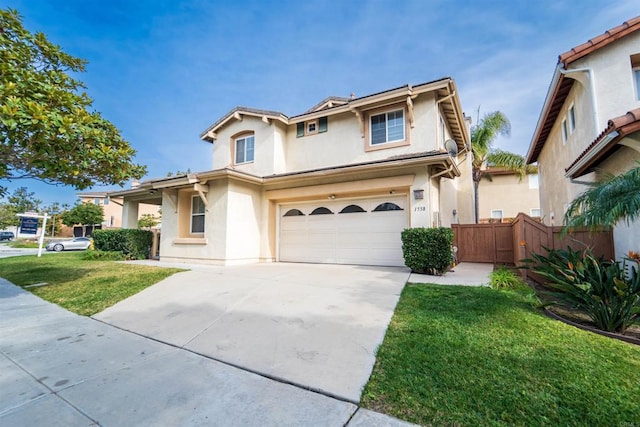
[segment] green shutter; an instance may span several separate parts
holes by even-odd
[[[328,128],[328,118],[326,117],[320,117],[318,123],[318,133],[327,132]]]
[[[297,137],[303,137],[305,132],[305,126],[304,122],[299,122],[301,123],[297,123]]]

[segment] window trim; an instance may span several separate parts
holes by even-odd
[[[314,135],[318,133],[318,121],[319,120],[315,119],[314,120],[310,120],[305,122],[305,135]],[[310,129],[311,126],[315,126],[313,130]]]
[[[568,137],[568,130],[566,117],[563,117],[562,121],[561,122],[561,134],[563,145],[566,144]]]
[[[497,219],[502,220],[504,217],[504,213],[503,209],[491,209],[490,214],[490,218],[493,219]],[[496,217],[494,216],[494,212],[498,212],[500,213],[500,217]]]
[[[381,150],[410,145],[410,126],[408,120],[408,116],[406,107],[404,103],[398,103],[368,111],[365,113],[364,138],[365,152]],[[402,111],[403,115],[403,139],[374,144],[371,144],[372,133],[371,130],[371,120],[373,116],[391,113],[391,112]]]
[[[255,162],[255,133],[251,132],[245,132],[237,135],[233,137],[233,151],[232,156],[233,164],[238,165],[251,163]],[[250,160],[246,160],[247,155],[246,142],[248,138],[253,138],[253,158]],[[239,162],[237,161],[238,149],[238,142],[244,139],[245,141],[245,146],[243,154],[243,161]]]
[[[189,227],[189,233],[192,235],[204,235],[206,227],[206,206],[198,194],[196,194],[191,196],[190,222]],[[193,225],[193,220],[195,216],[203,216],[203,231],[194,231]],[[194,201],[195,199],[199,200],[203,207],[203,213],[194,213]]]
[[[567,112],[568,122],[569,134],[573,134],[575,130],[576,126],[575,111],[575,106],[572,102],[569,107]]]

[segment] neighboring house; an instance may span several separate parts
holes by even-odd
[[[559,58],[527,156],[527,163],[539,162],[541,210],[547,224],[561,225],[568,204],[579,194],[587,188],[584,183],[598,181],[605,172],[618,174],[636,166],[640,156],[640,33],[640,17],[636,17],[562,54]],[[631,249],[637,251],[640,247],[640,223],[628,225],[620,224],[613,229],[616,255],[621,256]]]
[[[512,171],[503,169],[487,168],[492,180],[485,179],[481,181],[478,189],[479,209],[479,223],[498,222],[509,222],[521,212],[535,218],[540,217],[540,204],[538,178],[538,174],[530,174],[521,179]]]
[[[122,197],[108,197],[108,192],[85,192],[76,194],[82,203],[92,203],[103,207],[104,217],[102,224],[101,224],[103,228],[118,228],[122,227],[123,199]],[[150,214],[160,218],[159,205],[140,204],[138,211],[139,218],[145,214]],[[136,219],[135,229],[137,226],[137,221]],[[133,224],[131,228],[134,228]]]
[[[462,111],[454,81],[450,77],[414,86],[409,85],[358,98],[329,97],[303,114],[289,117],[279,112],[240,107],[234,108],[204,131],[200,137],[212,145],[212,170],[142,182],[138,188],[111,193],[111,197],[124,197],[124,227],[133,227],[138,215],[138,203],[162,204],[163,220],[160,250],[162,260],[227,264],[279,261],[401,266],[403,262],[400,233],[407,227],[449,225],[453,222],[472,222],[473,204],[470,159],[466,159],[469,145],[469,124]]]

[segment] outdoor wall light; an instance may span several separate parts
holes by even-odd
[[[417,190],[413,190],[414,198],[415,200],[419,200],[424,199],[424,190],[422,189],[415,189]]]
[[[456,216],[457,214],[457,210],[455,209],[454,208],[452,212],[453,216]]]

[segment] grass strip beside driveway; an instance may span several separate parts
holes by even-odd
[[[48,286],[32,287],[27,290],[48,301],[59,305],[77,314],[89,316],[101,311],[161,280],[183,270],[175,268],[164,268],[127,264],[111,261],[82,260],[82,252],[49,254],[40,258],[33,256],[12,257],[0,259],[0,276],[19,286],[23,286],[46,282]]]
[[[574,426],[595,425],[640,425],[639,401],[640,391],[640,347],[587,332],[550,319],[536,311],[531,304],[531,294],[512,291],[499,291],[483,288],[430,285],[406,285],[383,343],[378,351],[376,364],[362,397],[362,406],[422,425],[552,425]]]

